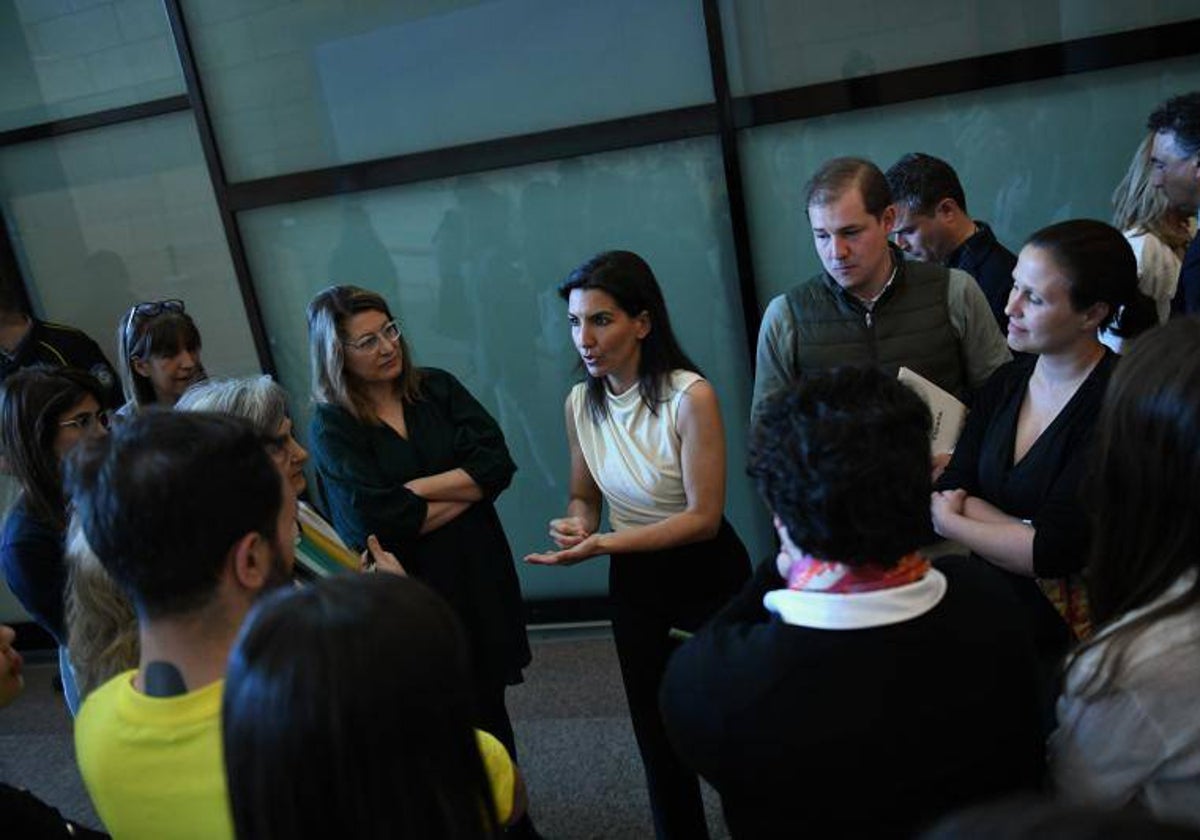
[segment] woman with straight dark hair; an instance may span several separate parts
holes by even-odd
[[[473,728],[474,703],[467,643],[452,610],[428,588],[412,580],[389,574],[324,578],[310,587],[276,592],[253,610],[231,653],[223,700],[224,753],[235,829],[238,838],[349,837],[380,838],[481,838],[499,836],[498,826],[519,815],[523,798],[521,781],[499,741]]]
[[[118,367],[127,403],[117,412],[120,417],[129,415],[148,405],[156,404],[170,409],[190,385],[207,377],[200,359],[201,337],[195,323],[185,310],[183,300],[171,299],[134,304],[122,318],[117,328]]]
[[[571,565],[599,555],[610,555],[609,587],[614,606],[613,631],[630,713],[645,769],[657,837],[702,838],[708,836],[697,776],[682,763],[668,742],[658,707],[658,686],[673,648],[672,630],[694,631],[733,595],[749,577],[750,563],[745,547],[724,517],[726,469],[724,433],[716,393],[676,342],[659,285],[647,262],[630,251],[611,251],[597,255],[570,274],[558,291],[567,302],[572,336],[588,376],[567,395],[565,418],[571,458],[570,497],[565,517],[551,520],[549,529],[558,551],[526,556],[528,562],[549,565]],[[602,503],[608,503],[611,531],[600,530]]]
[[[1120,232],[1100,221],[1076,220],[1051,225],[1033,234],[1020,253],[1007,306],[1009,347],[1026,355],[999,369],[977,394],[950,464],[937,483],[931,510],[936,531],[1003,570],[1028,610],[1039,652],[1048,714],[1058,668],[1073,639],[1085,639],[1091,629],[1080,576],[1089,552],[1089,530],[1085,512],[1077,498],[1094,420],[1117,357],[1100,343],[1097,332],[1113,323],[1115,332],[1127,339],[1156,322],[1150,303],[1138,292],[1136,264],[1132,250]]]
[[[310,431],[310,444],[333,524],[346,543],[358,552],[367,548],[372,534],[383,549],[399,556],[407,571],[433,588],[455,609],[466,630],[473,664],[479,727],[497,736],[515,757],[515,742],[504,698],[506,686],[518,683],[530,657],[520,592],[511,551],[493,501],[507,488],[516,469],[498,424],[452,374],[439,369],[417,367],[404,334],[381,294],[353,286],[333,286],[319,293],[309,304],[308,315],[315,409]]]
[[[0,560],[9,588],[34,619],[53,636],[60,647],[60,661],[67,703],[73,714],[77,707],[77,693],[66,655],[67,635],[64,617],[67,576],[64,548],[68,514],[62,486],[61,463],[67,452],[84,438],[107,434],[109,411],[103,408],[104,389],[92,375],[74,369],[32,367],[13,373],[0,388],[0,447],[21,490],[4,523],[0,546]]]
[[[1069,798],[1121,809],[1129,805],[1146,808],[1159,818],[1200,828],[1200,631],[1200,319],[1175,319],[1137,341],[1112,378],[1095,431],[1095,457],[1087,485],[1094,538],[1087,584],[1098,632],[1069,659],[1064,691],[1058,705],[1059,728],[1051,740],[1052,767],[1059,791]]]

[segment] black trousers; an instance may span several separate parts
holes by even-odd
[[[657,839],[693,840],[708,837],[697,773],[683,764],[668,741],[658,705],[659,686],[669,658],[679,642],[669,637],[672,629],[693,632],[738,592],[750,575],[750,562],[746,549],[729,524],[723,520],[719,533],[712,540],[662,551],[611,556],[610,589],[614,607],[613,633],[633,728],[644,767]]]

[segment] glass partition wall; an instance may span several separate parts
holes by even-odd
[[[948,159],[962,175],[971,210],[1014,249],[1036,227],[1070,216],[1108,217],[1111,195],[1156,103],[1200,84],[1200,19],[1188,0],[1023,3],[855,2],[832,8],[782,0],[432,0],[336,4],[315,0],[105,0],[82,3],[0,0],[0,209],[0,275],[22,284],[38,315],[83,327],[111,354],[116,315],[137,299],[183,297],[205,336],[205,364],[215,376],[273,372],[288,391],[302,438],[310,413],[305,304],[318,289],[338,281],[380,290],[399,314],[419,362],[455,372],[501,423],[520,471],[498,506],[517,556],[544,547],[546,521],[564,509],[567,471],[562,399],[579,373],[556,283],[596,251],[623,247],[645,255],[662,282],[676,331],[721,396],[730,452],[728,514],[758,561],[774,551],[769,517],[743,472],[755,328],[764,303],[819,268],[800,199],[805,179],[825,158],[864,155],[885,168],[906,151],[925,151]],[[568,569],[519,568],[524,596],[532,604],[580,605],[606,590],[603,561]]]

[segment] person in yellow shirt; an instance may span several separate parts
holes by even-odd
[[[343,837],[350,826],[359,837],[497,837],[500,826],[519,822],[525,807],[524,785],[504,747],[495,737],[473,728],[474,707],[465,634],[451,607],[432,590],[415,579],[386,574],[332,576],[303,588],[273,594],[253,610],[231,654],[225,688],[223,740],[232,814],[238,837]]]
[[[131,597],[138,617],[140,648],[138,667],[114,677],[87,697],[76,720],[75,737],[79,768],[100,818],[114,837],[223,838],[234,836],[224,776],[220,731],[221,696],[228,654],[246,614],[261,595],[291,580],[296,534],[296,502],[293,489],[271,458],[267,441],[242,419],[200,413],[144,412],[119,425],[110,437],[78,447],[67,465],[66,482],[83,533],[104,568]]]

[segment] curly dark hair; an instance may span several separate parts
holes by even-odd
[[[1156,133],[1173,133],[1177,147],[1187,155],[1197,154],[1200,150],[1200,92],[1192,92],[1173,97],[1162,104],[1151,113],[1147,122],[1147,129]]]
[[[902,157],[885,172],[894,203],[903,205],[913,212],[927,216],[933,215],[935,208],[945,198],[953,199],[963,213],[968,213],[963,187],[954,169],[944,160],[922,153],[908,153]]]
[[[801,381],[770,396],[751,435],[748,472],[797,547],[817,557],[850,565],[874,564],[889,567],[928,540],[931,534],[930,513],[931,475],[930,452],[931,415],[925,403],[912,389],[872,367],[842,367],[806,375]]]

